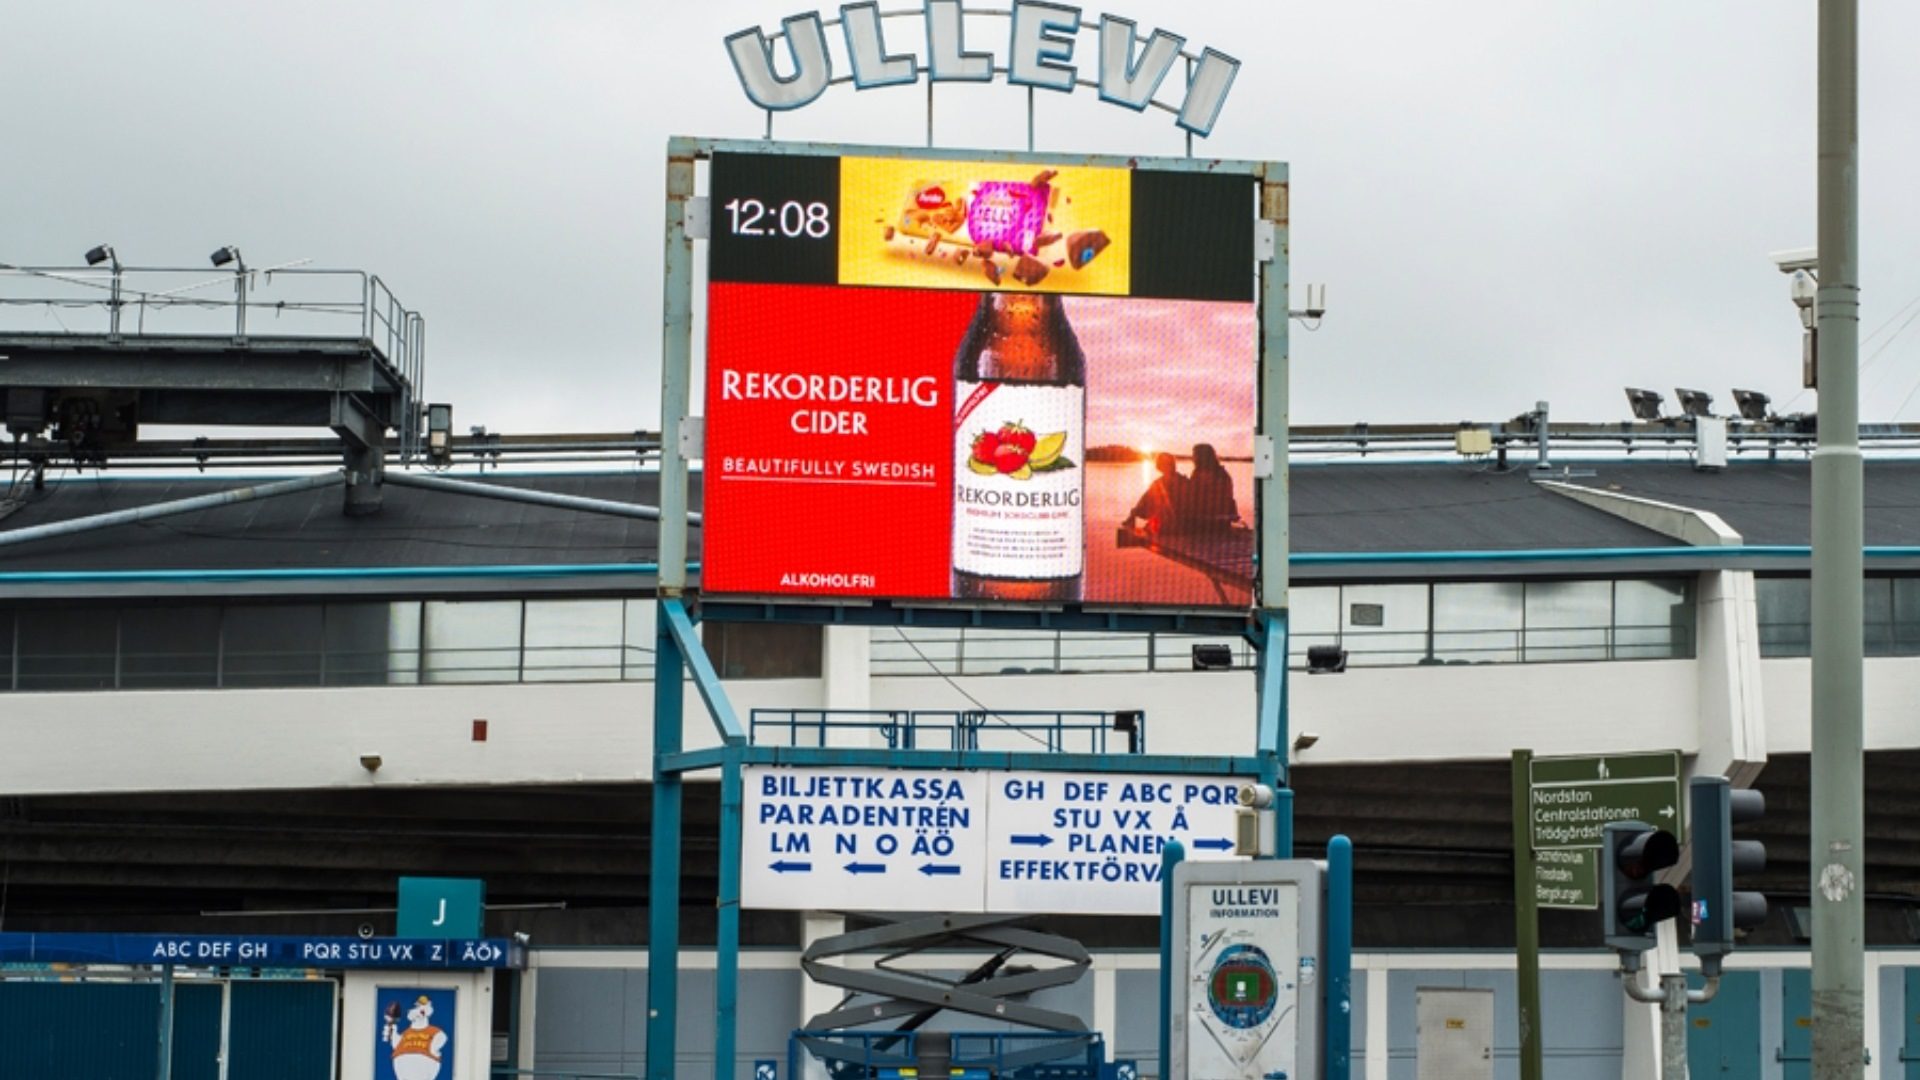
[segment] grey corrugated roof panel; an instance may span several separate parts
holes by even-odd
[[[1479,463],[1415,463],[1375,462],[1296,466],[1291,473],[1291,544],[1295,552],[1427,552],[1601,548],[1642,548],[1676,546],[1679,542],[1534,485],[1526,468],[1500,472]]]
[[[342,512],[342,492],[336,487],[283,495],[0,549],[0,571],[241,569],[303,567],[515,566],[596,563],[648,563],[657,555],[657,528],[653,522],[389,485],[379,513],[351,518]],[[252,481],[217,476],[191,479],[104,479],[54,484],[0,524],[5,531],[242,487]],[[487,477],[485,482],[657,506],[657,476],[630,474]]]
[[[0,550],[0,572],[407,567],[512,567],[650,563],[656,558],[657,528],[652,522],[390,486],[379,514],[348,518],[338,488],[319,489]],[[1550,564],[1504,562],[1298,565],[1294,575],[1301,580],[1568,573],[1691,572],[1724,559],[1708,548],[1627,565],[1599,560],[1609,549],[1678,549],[1678,542],[1532,484],[1529,469],[1497,472],[1478,462],[1372,462],[1296,465],[1291,476],[1293,551],[1304,554],[1564,552]],[[1722,471],[1702,472],[1676,460],[1584,461],[1554,479],[1717,512],[1752,545],[1806,545],[1810,534],[1810,469],[1804,460],[1773,462],[1739,459]],[[189,478],[113,477],[55,483],[0,522],[8,530],[243,486],[258,479],[215,474]],[[1876,546],[1920,546],[1920,460],[1876,459],[1867,464],[1867,543]],[[657,474],[656,473],[487,474],[485,482],[657,506]],[[1803,571],[1804,559],[1778,555],[1741,563],[1763,570]],[[482,591],[499,586],[449,580],[437,591]],[[1596,551],[1592,564],[1574,552]],[[690,536],[697,557],[700,530]]]
[[[1584,465],[1596,475],[1570,482],[1717,513],[1751,545],[1805,545],[1811,542],[1812,467],[1804,458],[1773,461],[1737,458],[1722,470],[1696,470],[1684,463],[1644,461],[1601,462]],[[1920,546],[1920,458],[1872,458],[1865,463],[1865,544],[1875,547]]]

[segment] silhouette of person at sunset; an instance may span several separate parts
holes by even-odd
[[[1145,531],[1152,535],[1174,528],[1186,501],[1187,477],[1179,473],[1174,455],[1163,452],[1155,456],[1155,466],[1160,475],[1152,482],[1133,507],[1124,524],[1131,529],[1136,519],[1143,519]]]
[[[1227,528],[1238,519],[1237,505],[1234,499],[1231,476],[1221,464],[1212,444],[1195,444],[1192,451],[1193,468],[1184,485],[1184,505],[1177,505],[1181,518],[1195,528],[1207,530]]]

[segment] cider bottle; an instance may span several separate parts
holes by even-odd
[[[955,357],[954,498],[952,544],[953,594],[955,598],[1021,602],[1075,602],[1082,599],[1085,555],[1083,507],[1086,360],[1058,295],[995,292],[984,294]]]

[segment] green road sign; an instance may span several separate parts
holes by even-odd
[[[1534,759],[1529,768],[1529,831],[1534,849],[1599,849],[1603,828],[1611,822],[1642,821],[1669,832],[1684,844],[1684,814],[1678,750],[1649,753]]]
[[[1598,849],[1547,849],[1534,852],[1534,871],[1536,906],[1543,908],[1593,909],[1598,906],[1599,894]]]

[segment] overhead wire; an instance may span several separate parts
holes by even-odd
[[[907,636],[903,627],[894,626],[895,633],[923,662],[951,688],[983,714],[992,717],[1002,725],[1044,748],[1051,749],[1046,742],[1025,729],[1013,724],[998,712],[982,703],[951,677],[920,649],[917,643]]]

